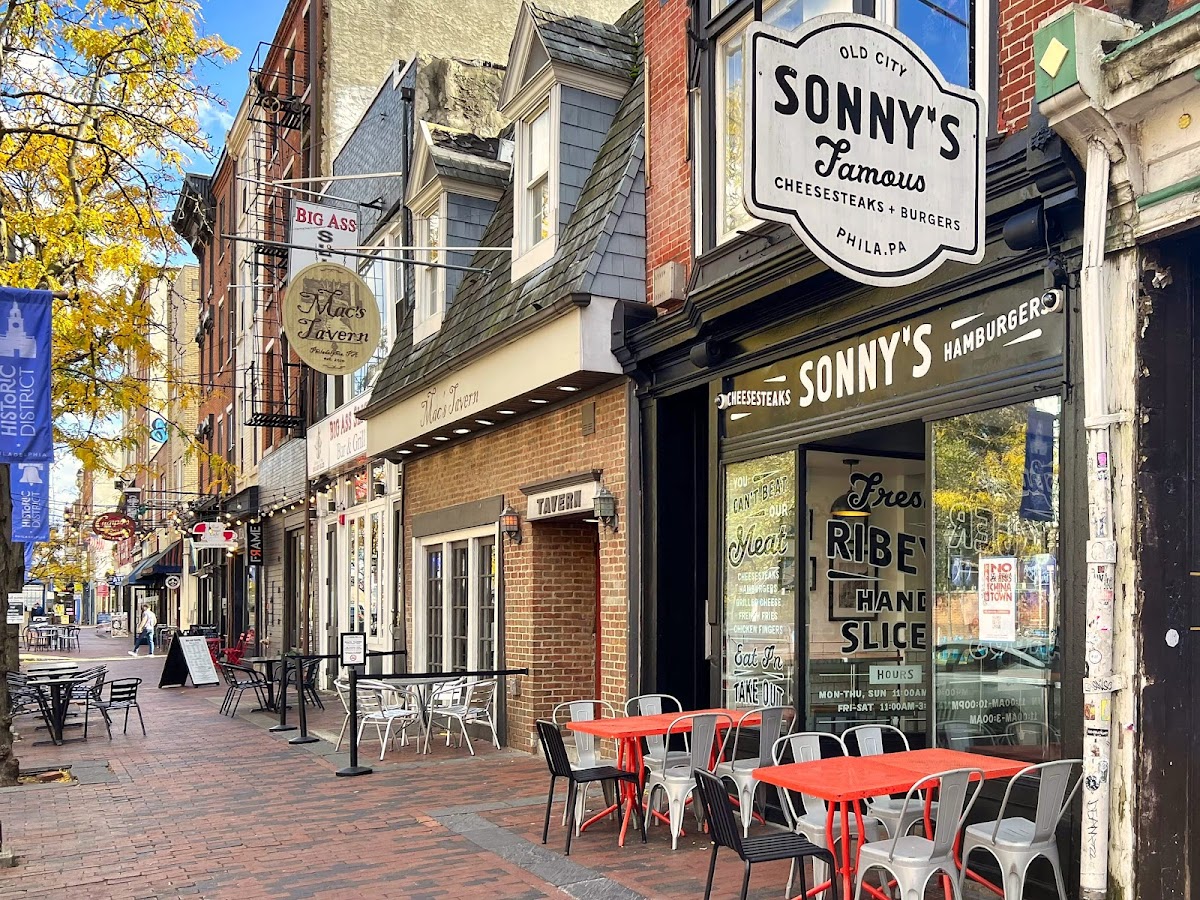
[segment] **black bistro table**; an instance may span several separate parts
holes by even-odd
[[[276,667],[283,662],[280,657],[258,656],[256,657],[244,657],[240,660],[239,665],[262,666],[265,670],[267,705],[254,711],[277,711],[277,703],[275,694],[276,676]]]
[[[60,664],[31,666],[27,674],[27,685],[35,689],[40,708],[52,741],[36,741],[34,745],[50,743],[61,745],[68,741],[85,740],[81,738],[64,739],[64,731],[69,712],[73,688],[84,680],[75,664]]]

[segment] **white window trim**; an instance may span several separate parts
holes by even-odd
[[[715,242],[712,247],[704,247],[703,215],[699,216],[695,228],[697,248],[715,249],[743,231],[747,231],[765,223],[751,218],[739,228],[724,231],[724,211],[725,183],[723,139],[724,132],[720,125],[725,121],[725,92],[724,47],[742,34],[754,18],[751,13],[729,29],[713,43],[715,76],[713,81],[714,109],[712,144],[715,150],[714,169],[714,192],[715,208],[703,214],[714,216],[716,227]],[[975,29],[972,61],[976,84],[973,88],[985,99],[985,121],[991,123],[990,106],[994,98],[990,96],[991,74],[990,46],[991,4],[988,0],[975,0],[973,7],[975,18]],[[894,26],[896,21],[896,0],[877,0],[875,18],[885,24]],[[699,164],[699,148],[707,145],[703,128],[696,128],[696,172],[705,172]],[[764,3],[764,12],[775,4],[770,0]],[[697,202],[696,211],[704,210],[703,204]],[[747,77],[743,58],[743,77]]]
[[[426,266],[414,265],[414,298],[413,341],[415,345],[437,333],[441,328],[446,307],[446,269],[430,269]],[[440,217],[440,246],[446,247],[447,195],[441,192],[434,202],[415,215],[418,246],[428,246],[427,218],[435,213]],[[433,314],[427,315],[422,314],[426,299],[423,287],[428,283],[426,275],[430,270],[433,274],[437,300]],[[444,263],[446,254],[443,248],[441,257]]]
[[[556,253],[559,230],[560,174],[561,84],[555,83],[549,89],[542,102],[537,102],[516,122],[513,181],[514,187],[512,280],[521,278],[548,262]],[[548,200],[550,237],[529,245],[526,228],[528,216],[526,187],[530,179],[528,156],[529,133],[532,121],[546,109],[549,110]]]
[[[488,525],[466,530],[412,539],[413,632],[412,652],[416,671],[428,671],[427,638],[427,568],[424,555],[428,549],[441,546],[443,550],[443,667],[448,672],[451,662],[452,638],[452,618],[450,578],[451,545],[465,540],[468,544],[468,670],[477,670],[479,666],[479,636],[477,628],[480,613],[478,588],[479,580],[479,564],[478,541],[489,538],[494,541],[497,569],[497,577],[493,584],[496,611],[492,637],[493,649],[498,660],[500,654],[498,628],[501,600],[497,589],[502,536],[497,525]]]

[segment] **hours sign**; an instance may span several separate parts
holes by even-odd
[[[984,255],[984,102],[976,92],[948,84],[927,56],[904,34],[873,19],[851,13],[816,16],[793,33],[755,22],[748,31],[752,77],[747,79],[747,151],[744,186],[746,207],[757,218],[790,224],[818,258],[837,271],[861,283],[891,287],[916,282],[948,260],[979,262]]]

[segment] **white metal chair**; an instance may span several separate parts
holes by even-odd
[[[723,781],[732,781],[737,793],[744,837],[748,837],[754,811],[754,803],[759,782],[752,774],[754,769],[772,765],[772,747],[781,736],[790,732],[795,719],[794,710],[790,707],[776,706],[765,706],[751,710],[746,717],[757,715],[760,719],[759,724],[744,724],[744,718],[735,726],[728,759],[719,759],[712,772]],[[738,753],[742,746],[743,733],[757,740],[756,755],[739,758]]]
[[[887,796],[870,798],[867,805],[869,814],[883,824],[889,836],[906,834],[912,826],[924,820],[924,808],[919,806],[910,808],[906,811],[902,800]],[[847,729],[841,736],[844,744],[849,752],[851,735],[861,757],[885,754],[884,738],[886,734],[893,734],[906,751],[910,749],[907,738],[903,731],[893,726],[884,724],[865,724]],[[930,818],[937,820],[938,806],[937,801],[930,803]]]
[[[467,678],[463,676],[446,681],[435,683],[429,690],[428,698],[425,709],[424,734],[424,752],[429,753],[429,738],[433,728],[435,715],[444,710],[458,707],[462,705],[465,691],[467,686]],[[448,721],[446,727],[446,747],[450,746],[451,736]]]
[[[1007,726],[1005,736],[1006,742],[1013,745],[1032,746],[1045,746],[1059,741],[1059,734],[1055,729],[1049,728],[1045,722],[1034,720],[1026,720],[1011,723]]]
[[[790,828],[807,839],[816,846],[832,852],[835,848],[829,845],[827,830],[827,806],[823,799],[803,794],[799,795],[800,802],[798,806],[791,791],[779,787],[780,802]],[[772,764],[779,765],[787,761],[798,762],[811,762],[828,756],[833,757],[846,755],[846,747],[838,736],[827,732],[795,732],[780,737],[771,748]],[[830,877],[822,860],[813,856],[813,884],[821,884]],[[857,818],[852,816],[848,820],[850,840],[858,839]],[[841,819],[835,815],[833,819],[833,841],[841,840]],[[790,872],[786,892],[790,897],[792,883],[796,873],[794,869]],[[872,817],[864,815],[864,824]]]
[[[625,702],[625,716],[638,716],[659,715],[672,712],[683,713],[682,703],[673,695],[658,693],[652,693],[632,697]],[[667,751],[668,743],[664,736],[654,735],[645,738],[646,750],[643,763],[648,770],[653,764],[665,761],[671,765],[685,765],[690,758],[688,750]],[[687,738],[685,733],[685,747]]]
[[[598,699],[585,699],[560,703],[553,708],[551,718],[555,725],[561,727],[564,721],[591,721],[597,717],[597,710],[611,718],[616,716],[615,710],[611,703]],[[615,766],[615,759],[601,757],[596,736],[581,732],[572,732],[576,753],[571,765],[574,770],[592,769],[602,766]],[[586,818],[586,796],[591,783],[584,783],[582,791],[576,793],[575,826],[577,834],[581,824]],[[602,789],[606,789],[605,800],[609,801],[608,782],[601,782]],[[564,802],[563,825],[567,824],[568,808]]]
[[[900,891],[900,900],[919,900],[925,896],[925,889],[930,877],[942,872],[947,876],[955,898],[962,900],[961,875],[955,861],[953,849],[955,839],[978,795],[984,780],[983,771],[976,769],[955,769],[925,777],[911,787],[903,800],[902,816],[909,805],[923,806],[922,792],[937,788],[941,814],[938,819],[933,839],[896,833],[890,839],[862,844],[859,848],[854,898],[860,897],[865,876],[872,869],[881,868],[895,880]]]
[[[389,739],[394,743],[399,734],[402,747],[408,743],[407,732],[408,727],[420,721],[419,703],[407,688],[390,685],[372,685],[359,690],[357,703],[360,713],[358,727],[358,742],[361,747],[363,733],[368,724],[375,728],[380,744],[380,760],[383,760]]]
[[[959,878],[960,893],[971,851],[984,849],[995,857],[1002,871],[1005,900],[1020,900],[1028,867],[1039,856],[1045,857],[1053,868],[1059,900],[1066,900],[1067,896],[1055,835],[1056,827],[1073,800],[1082,780],[1082,771],[1071,786],[1073,767],[1083,764],[1081,759],[1069,759],[1029,766],[1011,780],[1005,792],[996,820],[977,823],[966,827],[962,849],[963,868]],[[1013,788],[1020,779],[1038,778],[1038,797],[1034,821],[1019,817],[1005,817],[1005,811]]]
[[[427,753],[429,736],[433,728],[435,718],[441,718],[445,721],[447,732],[447,744],[449,744],[453,723],[458,723],[460,734],[459,747],[464,739],[471,755],[475,755],[472,743],[466,726],[473,723],[485,724],[491,733],[494,746],[499,749],[499,742],[492,711],[497,685],[496,679],[484,679],[467,685],[461,694],[463,701],[444,706],[430,705],[430,722],[425,734]]]
[[[344,718],[335,747],[335,752],[340,750],[341,744],[345,737],[351,719],[349,692],[349,684],[347,680],[340,678],[334,681],[335,690],[344,709]],[[358,721],[361,722],[367,712],[361,704],[357,708]],[[362,696],[361,685],[359,695]]]
[[[683,714],[670,723],[664,737],[668,745],[672,734],[687,731],[678,727],[685,723],[690,723],[691,729],[689,757],[686,763],[674,766],[667,760],[657,761],[651,766],[647,786],[647,810],[654,809],[655,790],[661,790],[667,799],[672,848],[676,850],[678,838],[682,830],[683,815],[688,798],[696,788],[695,770],[711,771],[713,750],[719,726],[726,728],[726,740],[733,725],[733,719],[725,713]],[[700,804],[694,804],[693,808],[698,826],[702,825]],[[723,754],[723,745],[716,753],[718,760]]]

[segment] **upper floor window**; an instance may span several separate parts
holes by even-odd
[[[515,131],[517,146],[515,156],[517,169],[514,175],[515,192],[513,278],[519,278],[552,258],[556,245],[559,184],[556,177],[559,87],[552,86],[548,99],[517,122]]]
[[[381,323],[380,344],[366,365],[351,376],[350,397],[357,396],[369,387],[378,368],[386,357],[390,345],[388,279],[385,274],[386,267],[400,265],[385,260],[375,259],[365,264],[360,273],[363,279],[372,292],[380,313]]]
[[[829,13],[844,13],[873,8],[875,17],[898,28],[923,49],[949,82],[986,91],[978,86],[976,72],[983,70],[973,62],[987,48],[979,35],[987,33],[979,19],[987,13],[987,3],[972,0],[848,0],[763,0],[762,21],[783,29],[794,29],[810,18]],[[712,182],[715,186],[715,241],[719,244],[755,223],[743,205],[743,198],[745,62],[744,31],[753,18],[752,4],[743,0],[711,0],[714,18],[727,7],[745,6],[745,14],[729,22],[726,14],[714,19],[711,29],[715,40],[713,116],[715,136]]]
[[[445,212],[445,194],[439,197],[416,218],[417,245],[421,248],[415,255],[424,262],[435,265],[414,265],[416,290],[413,341],[417,343],[434,334],[440,329],[445,309],[445,269],[437,267],[445,262],[443,227]]]

